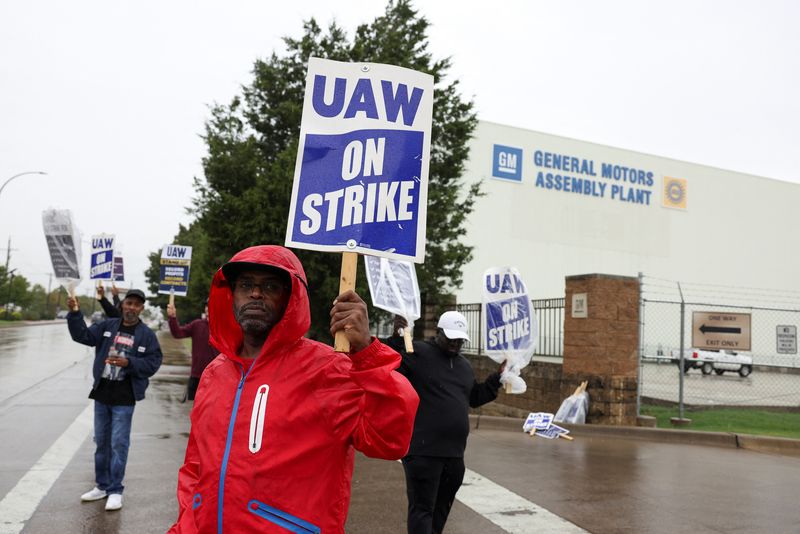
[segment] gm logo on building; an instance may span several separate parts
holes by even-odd
[[[522,182],[522,149],[495,144],[494,147],[492,175],[497,178],[519,182]]]
[[[668,177],[664,175],[663,180],[663,188],[662,205],[665,207],[686,210],[688,202],[688,183],[686,179]]]

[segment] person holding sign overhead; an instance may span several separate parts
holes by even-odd
[[[178,339],[190,337],[192,341],[191,358],[191,368],[189,380],[187,386],[186,399],[194,401],[200,378],[205,368],[217,356],[218,352],[209,342],[208,309],[208,302],[206,301],[202,316],[184,325],[180,325],[177,318],[177,311],[174,304],[167,304],[168,325],[172,336]]]
[[[438,319],[436,336],[430,340],[413,342],[413,353],[406,353],[399,329],[407,327],[406,319],[395,315],[394,335],[385,342],[402,355],[402,362],[398,371],[408,378],[419,396],[420,400],[409,452],[402,460],[405,473],[408,504],[408,534],[429,534],[442,532],[457,492],[462,483],[465,471],[463,458],[469,429],[468,411],[470,407],[478,407],[496,399],[500,385],[500,376],[505,364],[482,383],[477,383],[471,365],[461,354],[462,343],[469,341],[466,318],[458,311],[446,311]]]
[[[118,291],[115,286],[112,289],[114,304],[110,303],[105,294],[105,287],[101,284],[97,286],[97,300],[101,306],[107,318],[112,318],[121,317],[122,314],[120,306],[121,303],[118,297]]]
[[[94,399],[95,477],[96,487],[80,496],[82,501],[95,501],[108,497],[104,510],[110,511],[122,509],[123,480],[125,473],[129,447],[132,418],[136,402],[143,400],[151,377],[161,365],[162,355],[158,341],[153,331],[138,319],[144,308],[145,296],[141,290],[130,289],[122,303],[121,318],[110,318],[88,327],[80,310],[77,298],[69,297],[67,303],[71,311],[67,316],[67,323],[72,339],[81,344],[96,347],[93,368],[94,382],[88,398]]]
[[[399,459],[407,452],[419,399],[406,378],[396,372],[401,356],[378,340],[370,337],[366,304],[353,290],[338,295],[331,311],[331,332],[343,330],[350,344],[350,353],[337,353],[330,347],[304,337],[310,325],[309,286],[301,263],[290,250],[280,246],[265,245],[248,248],[234,255],[213,277],[209,298],[210,340],[221,353],[203,372],[191,416],[191,430],[184,463],[178,474],[179,517],[169,532],[324,532],[328,534],[344,532],[356,449],[373,458]]]

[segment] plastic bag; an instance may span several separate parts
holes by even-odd
[[[584,381],[575,391],[575,392],[562,402],[554,418],[555,422],[572,423],[581,424],[585,423],[586,415],[588,413],[589,397],[585,390],[588,383]]]

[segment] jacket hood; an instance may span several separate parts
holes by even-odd
[[[235,254],[227,263],[242,262],[272,267],[288,272],[291,283],[291,294],[283,317],[271,330],[259,356],[277,347],[289,345],[303,337],[310,327],[310,309],[308,297],[306,277],[301,263],[294,253],[285,247],[274,245],[261,245],[245,249]],[[243,334],[233,312],[233,294],[229,283],[221,267],[213,277],[208,301],[210,342],[216,349],[227,356],[236,357],[243,341]]]

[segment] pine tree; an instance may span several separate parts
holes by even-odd
[[[193,251],[192,278],[199,274],[194,262],[200,261],[214,270],[238,250],[257,244],[282,244],[285,237],[304,93],[307,62],[310,56],[342,61],[387,63],[433,74],[435,86],[427,217],[427,239],[425,263],[416,267],[421,290],[425,302],[435,303],[461,285],[461,268],[471,257],[472,248],[463,242],[464,224],[481,190],[478,181],[464,188],[463,174],[468,152],[467,144],[477,123],[472,102],[461,100],[457,81],[447,81],[447,72],[451,65],[450,59],[434,60],[427,50],[428,23],[407,0],[389,1],[384,14],[371,23],[359,26],[351,43],[341,28],[332,23],[324,32],[313,19],[305,23],[301,38],[285,38],[286,53],[255,62],[252,80],[230,104],[214,106],[204,136],[209,153],[203,160],[205,180],[196,180],[198,194],[191,209],[197,218],[193,226],[196,236],[184,235],[182,245],[193,245],[192,239],[204,239],[206,252]],[[308,278],[312,309],[311,337],[328,341],[328,310],[337,292],[341,255],[297,250]],[[369,302],[363,265],[359,265],[357,291]],[[157,256],[154,252],[153,267],[148,273],[151,284],[157,283]],[[198,252],[209,256],[200,259]]]

